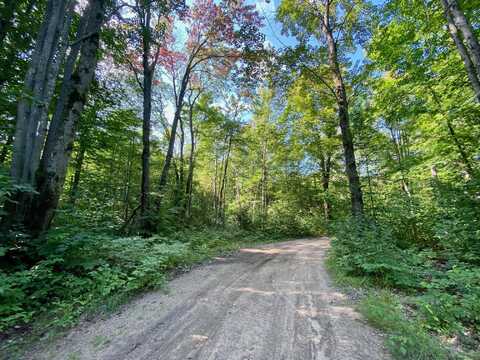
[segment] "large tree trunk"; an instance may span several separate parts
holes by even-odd
[[[480,78],[480,46],[479,42],[474,33],[473,28],[467,19],[460,7],[457,0],[447,0],[449,9],[456,27],[461,31],[471,55],[471,58],[475,66],[477,74]]]
[[[360,181],[358,174],[355,157],[353,138],[350,128],[348,108],[348,103],[346,91],[338,60],[336,44],[331,28],[329,16],[329,2],[328,0],[323,20],[323,32],[327,39],[328,51],[328,57],[330,68],[335,84],[335,92],[338,109],[339,122],[340,126],[346,167],[346,172],[349,184],[351,199],[352,213],[357,216],[363,214],[363,199]]]
[[[140,210],[141,222],[145,225],[146,217],[148,217],[149,207],[150,179],[150,140],[151,120],[152,74],[148,71],[144,71],[143,92],[143,114],[142,137],[143,148],[142,151],[142,166],[141,189]]]
[[[47,4],[44,20],[38,35],[30,64],[25,78],[24,89],[17,107],[17,118],[13,143],[13,148],[11,168],[11,174],[13,181],[17,184],[26,185],[33,188],[35,184],[35,177],[45,139],[48,122],[48,110],[53,96],[56,79],[66,51],[71,20],[75,3],[73,0],[50,0]],[[5,207],[7,213],[2,220],[2,226],[9,227],[18,225],[24,226],[31,210],[33,196],[33,192],[18,192],[14,197],[14,201],[7,203]]]
[[[152,97],[152,85],[154,70],[154,66],[150,65],[151,49],[151,6],[149,2],[146,2],[144,11],[145,13],[145,19],[140,21],[145,21],[142,26],[143,53],[142,57],[143,63],[143,114],[142,137],[143,148],[142,153],[142,170],[141,185],[140,208],[140,225],[143,230],[148,233],[151,231],[152,224],[149,218],[150,203],[149,199],[150,193],[150,143],[151,121]]]
[[[450,11],[449,6],[448,0],[441,0],[444,8],[444,14],[446,18],[448,30],[463,61],[469,79],[476,95],[477,102],[480,102],[480,73],[477,73],[476,68],[468,52],[468,50],[464,44],[462,38],[461,38]]]
[[[50,0],[47,5],[45,19],[38,36],[31,63],[26,75],[24,91],[18,104],[17,119],[14,141],[11,174],[16,183],[33,185],[35,173],[37,169],[46,133],[48,117],[48,109],[53,95],[56,78],[66,50],[73,6],[75,2],[66,0]],[[66,15],[69,2],[70,10]]]
[[[100,31],[105,13],[105,0],[91,0],[84,16],[87,17],[85,35],[81,39],[80,57],[77,66],[70,79],[64,79],[69,83],[66,87],[66,101],[61,112],[57,111],[52,121],[39,169],[36,175],[37,190],[39,194],[35,199],[30,216],[26,219],[27,226],[34,235],[38,234],[48,229],[52,220],[60,198],[64,183],[68,164],[72,150],[76,126],[79,120],[86,102],[89,89],[94,78],[97,61],[97,53],[100,41]]]

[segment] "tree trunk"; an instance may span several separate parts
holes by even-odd
[[[179,120],[180,130],[180,144],[179,149],[180,153],[179,155],[180,159],[179,178],[179,185],[178,192],[181,202],[184,198],[183,196],[184,194],[183,190],[185,185],[184,176],[184,170],[185,164],[184,157],[184,153],[185,135],[183,119],[181,116]],[[184,206],[182,206],[183,210]]]
[[[268,199],[267,190],[268,186],[267,183],[268,179],[267,158],[268,154],[267,153],[267,139],[262,139],[263,144],[262,145],[262,153],[261,186],[261,201],[262,217],[262,221],[264,225],[267,220],[267,213]]]
[[[215,150],[215,154],[214,164],[215,168],[213,182],[212,186],[213,190],[213,208],[215,220],[216,221],[217,212],[218,196],[218,160],[217,155]]]
[[[477,75],[480,79],[480,45],[474,33],[473,28],[467,19],[460,7],[457,0],[447,0],[449,9],[456,27],[462,32],[463,37],[470,52],[472,61],[476,69]]]
[[[232,144],[233,135],[231,134],[230,134],[228,142],[227,153],[225,159],[222,179],[219,193],[219,197],[218,216],[221,223],[222,224],[224,224],[225,216],[225,190],[226,182],[228,171],[228,167],[231,150]]]
[[[3,164],[5,161],[9,151],[9,147],[12,145],[13,141],[13,135],[11,134],[9,134],[5,143],[2,148],[2,150],[0,153],[0,164]]]
[[[451,121],[447,115],[447,126],[449,133],[453,140],[461,158],[466,168],[466,171],[470,178],[474,178],[475,176],[475,172],[470,162],[464,147],[463,146],[463,145],[458,138],[455,130]]]
[[[133,159],[135,152],[135,138],[132,138],[131,143],[130,152],[129,150],[128,155],[126,167],[124,179],[125,180],[124,187],[124,222],[128,221],[129,215],[129,206],[130,196],[131,180],[131,176],[133,163]]]
[[[324,197],[323,198],[323,202],[324,216],[326,221],[331,220],[331,205],[328,196],[331,168],[331,156],[329,155],[325,158],[323,154],[320,159],[320,163],[322,175],[322,188]]]
[[[471,59],[467,49],[458,33],[458,29],[449,10],[448,0],[442,0],[442,4],[444,8],[444,14],[446,18],[448,30],[456,46],[460,56],[462,59],[470,82],[474,90],[477,102],[480,102],[480,73],[477,73],[475,66]]]
[[[26,219],[27,226],[34,235],[38,234],[48,229],[52,220],[60,198],[71,153],[75,134],[75,128],[79,120],[86,102],[89,89],[94,78],[97,61],[97,53],[100,41],[100,31],[105,13],[105,0],[91,0],[84,16],[88,17],[85,34],[81,41],[80,57],[76,69],[70,79],[65,79],[68,83],[66,101],[61,114],[57,112],[52,120],[41,162],[36,177],[37,190],[39,194],[35,199],[30,216]]]
[[[24,90],[21,98],[18,103],[17,120],[14,141],[11,174],[16,183],[33,185],[35,173],[37,169],[46,133],[48,117],[48,110],[53,94],[56,78],[65,53],[74,2],[66,0],[50,0],[47,5],[45,19],[40,30],[30,65],[26,76]],[[67,6],[69,10],[67,15]]]
[[[140,21],[145,21],[142,26],[142,30],[143,52],[142,56],[143,66],[143,113],[142,136],[142,142],[143,146],[142,153],[142,168],[141,185],[140,208],[140,227],[148,233],[151,231],[151,222],[148,218],[149,216],[150,176],[150,143],[151,121],[152,95],[152,85],[154,69],[150,64],[151,50],[151,7],[149,2],[145,2],[145,18]]]
[[[166,185],[168,180],[168,175],[173,155],[177,129],[183,107],[185,95],[189,81],[190,73],[190,69],[188,66],[182,79],[180,90],[178,97],[176,101],[176,110],[174,116],[171,129],[170,137],[168,147],[159,183],[159,192],[161,193]],[[162,206],[161,205],[161,196],[158,203],[158,207]]]
[[[409,181],[405,173],[404,164],[403,159],[404,161],[404,156],[405,152],[402,149],[401,133],[399,130],[395,130],[392,126],[387,125],[397,158],[397,162],[398,166],[401,176],[401,188],[404,193],[410,198],[411,196],[411,192],[409,188]]]
[[[196,144],[195,143],[195,133],[193,125],[193,111],[195,103],[198,98],[199,94],[194,98],[193,102],[189,100],[189,129],[191,146],[190,150],[188,171],[186,185],[186,217],[187,219],[191,217],[192,196],[193,190],[193,183],[195,148]]]
[[[70,197],[69,201],[72,206],[74,206],[77,199],[78,194],[78,190],[82,169],[85,155],[86,151],[86,147],[84,143],[80,143],[80,147],[75,161],[74,174],[74,175],[70,191]]]
[[[446,116],[446,123],[449,134],[457,149],[459,154],[462,161],[465,166],[467,174],[471,177],[476,177],[474,169],[468,157],[464,147],[460,140],[459,140],[453,125],[450,119],[448,113]],[[442,112],[442,104],[435,91],[433,88],[429,88],[432,94],[433,99],[437,105],[439,112]]]
[[[340,126],[346,167],[346,172],[349,184],[351,199],[352,213],[356,216],[363,214],[363,199],[360,181],[357,170],[352,133],[351,134],[349,119],[347,94],[338,61],[337,50],[335,40],[329,22],[329,10],[328,1],[323,22],[323,31],[326,37],[328,48],[328,57],[330,68],[335,84],[335,92],[338,109],[339,122]]]

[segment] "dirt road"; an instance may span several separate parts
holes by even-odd
[[[369,327],[348,304],[348,300],[332,286],[325,270],[324,262],[329,240],[322,238],[280,243],[242,250],[236,256],[216,259],[213,263],[200,267],[173,280],[168,294],[158,292],[147,294],[127,306],[119,313],[107,319],[86,323],[71,332],[48,350],[38,351],[30,355],[30,359],[97,359],[114,360],[133,359],[184,360],[188,359],[209,360],[254,360],[389,359],[382,346],[382,340],[378,333]]]

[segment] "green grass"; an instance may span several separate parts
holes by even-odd
[[[429,360],[445,360],[459,358],[450,352],[446,347],[442,345],[438,339],[427,332],[421,323],[407,318],[404,313],[405,310],[398,297],[387,290],[370,291],[368,295],[359,302],[358,309],[368,321],[372,325],[384,331],[388,334],[387,345],[391,353],[396,359]]]

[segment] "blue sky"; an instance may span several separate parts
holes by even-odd
[[[295,43],[294,39],[284,36],[281,33],[282,29],[281,24],[276,21],[275,16],[276,10],[281,0],[270,0],[268,4],[265,0],[257,0],[250,3],[254,3],[262,16],[266,17],[265,26],[263,31],[266,36],[266,41],[276,48],[280,48],[285,45],[290,46]]]
[[[281,48],[285,46],[291,46],[295,44],[295,39],[282,35],[282,25],[276,21],[275,14],[281,0],[270,0],[268,3],[264,0],[250,0],[248,3],[255,4],[261,15],[266,18],[263,31],[266,37],[266,42],[276,48]],[[362,48],[358,48],[356,52],[351,55],[352,62],[362,61],[364,58],[364,53]],[[385,3],[385,0],[370,0],[376,5],[380,5]]]

